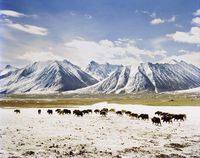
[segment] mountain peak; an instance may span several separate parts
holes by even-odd
[[[100,65],[95,61],[93,60],[89,63],[92,65]]]
[[[177,60],[173,59],[169,61],[168,64],[177,64],[179,62]]]
[[[15,68],[15,67],[9,64],[5,66],[5,69],[8,69]]]

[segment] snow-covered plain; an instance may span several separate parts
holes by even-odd
[[[47,115],[47,109],[42,109],[42,114],[38,116],[36,108],[22,109],[20,114],[15,114],[12,109],[0,109],[0,157],[18,156],[22,157],[82,157],[139,157],[156,157],[161,158],[180,157],[200,157],[200,107],[182,106],[171,107],[134,105],[122,105],[102,103],[100,103],[93,105],[80,107],[80,109],[100,109],[104,107],[109,108],[122,109],[129,110],[138,114],[143,113],[149,114],[151,119],[157,110],[174,113],[185,113],[187,116],[187,120],[183,122],[174,122],[171,124],[164,123],[160,126],[153,125],[150,120],[148,121],[144,121],[130,118],[126,115],[120,116],[110,112],[106,117],[95,114],[84,115],[83,117],[77,117],[73,115],[65,115],[61,116],[56,113],[52,115]]]

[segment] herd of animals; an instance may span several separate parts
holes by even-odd
[[[61,109],[57,109],[54,111],[60,115],[69,114],[73,114],[78,117],[82,117],[87,114],[90,114],[94,112],[95,114],[99,114],[102,116],[106,117],[108,114],[109,113],[114,113],[120,116],[125,115],[129,116],[130,118],[144,120],[148,120],[150,119],[148,114],[141,114],[133,113],[130,111],[123,110],[117,111],[114,109],[102,108],[104,109],[97,109],[93,110],[91,109],[81,110],[75,109],[77,110]],[[171,123],[174,121],[182,121],[186,120],[186,114],[173,114],[166,112],[158,111],[156,112],[155,113],[156,116],[152,117],[154,118],[151,118],[152,123],[156,125],[161,125],[161,122]],[[51,109],[48,109],[47,112],[50,116],[51,115],[55,112]],[[14,112],[18,114],[21,112],[19,109],[15,109]],[[41,109],[37,109],[39,110],[37,111],[39,115],[42,113]]]

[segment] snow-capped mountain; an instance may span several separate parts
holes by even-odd
[[[113,72],[117,70],[123,66],[121,65],[113,65],[108,63],[104,64],[100,64],[94,61],[91,61],[86,68],[85,71],[89,74],[95,78],[100,81],[106,78]]]
[[[18,68],[15,67],[10,65],[6,65],[4,69],[0,70],[0,76],[4,77],[2,76],[6,77],[4,76],[8,75],[13,71],[17,70]]]
[[[112,74],[104,80],[94,85],[81,89],[75,91],[81,93],[129,93],[142,91],[146,91],[163,92],[168,91],[181,90],[198,87],[200,86],[200,69],[194,66],[183,61],[179,62],[173,60],[173,63],[166,63],[162,64],[156,63],[157,64],[149,63],[142,63],[137,67],[129,66],[123,67],[118,70]]]
[[[86,87],[94,84],[98,82],[97,80],[85,72],[81,70],[78,66],[73,65],[73,64],[66,60],[62,61],[55,61],[37,62],[20,69],[13,69],[12,71],[8,71],[5,75],[5,69],[6,71],[7,67],[3,70],[1,71],[0,80],[0,93],[24,93],[28,92],[32,93],[36,92],[50,92],[61,91],[74,90],[80,88]]]

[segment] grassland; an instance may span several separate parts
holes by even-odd
[[[55,95],[18,95],[4,96],[0,101],[0,107],[10,107],[31,108],[35,107],[40,108],[61,107],[73,107],[80,106],[89,105],[100,102],[104,102],[122,104],[139,104],[155,106],[200,106],[200,100],[199,96],[178,95],[166,94],[160,94],[148,93],[146,94],[142,93],[144,94],[130,95],[77,95],[65,95],[59,94]]]

